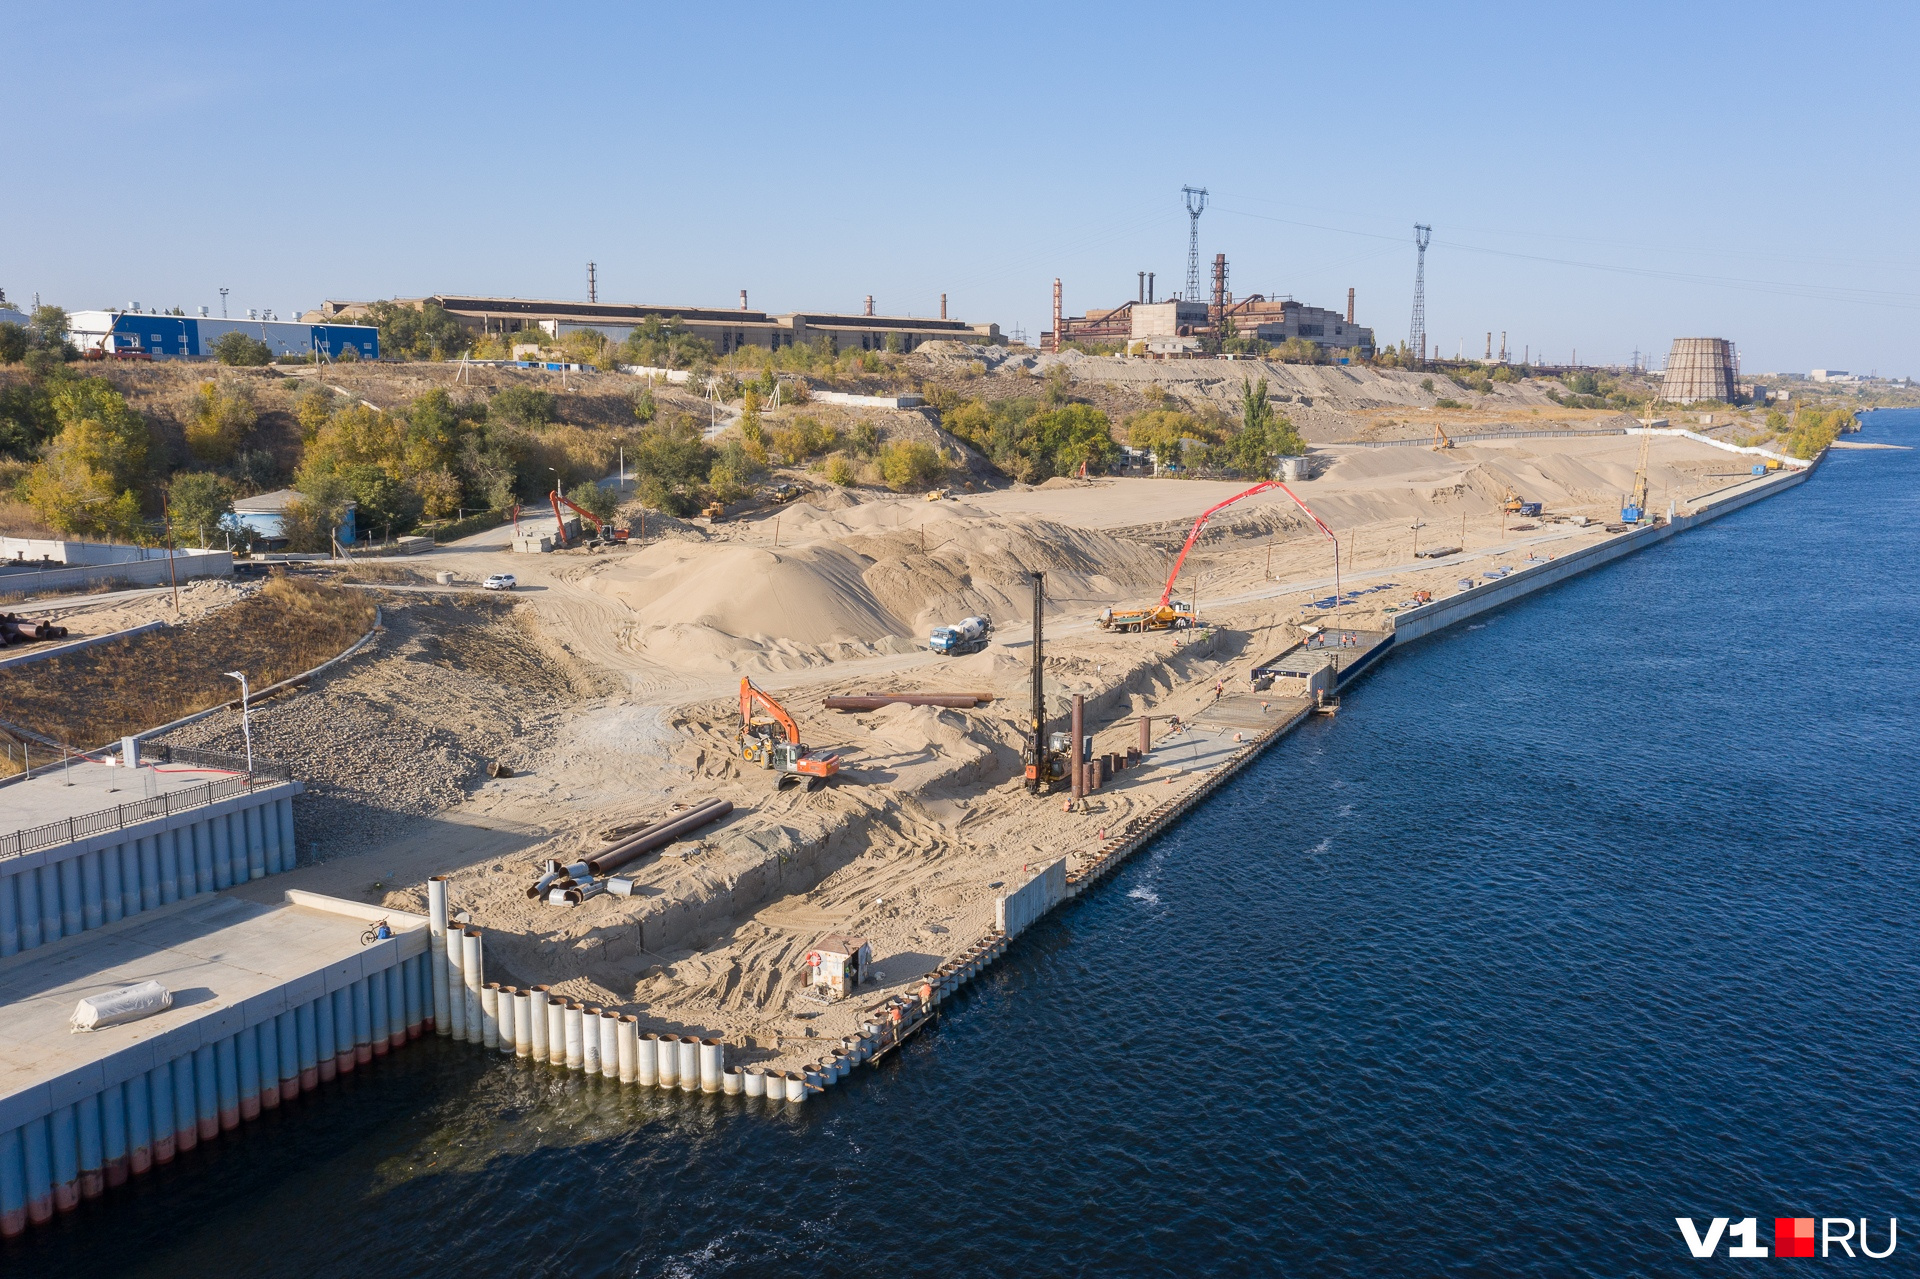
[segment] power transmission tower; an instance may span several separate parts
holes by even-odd
[[[589,261],[587,268],[589,299],[589,303],[597,303],[597,267],[595,262]]]
[[[1417,251],[1416,281],[1408,347],[1420,363],[1425,364],[1427,342],[1424,297],[1424,256],[1430,241],[1431,227],[1417,223],[1414,228]]]
[[[1190,243],[1188,259],[1185,300],[1198,301],[1202,299],[1199,255],[1198,250],[1198,224],[1200,216],[1206,207],[1208,194],[1205,188],[1193,188],[1183,187],[1185,205],[1190,217]]]

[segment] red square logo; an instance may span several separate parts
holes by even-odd
[[[1815,1219],[1810,1217],[1775,1218],[1775,1256],[1780,1257],[1801,1257],[1810,1258],[1815,1256]]]

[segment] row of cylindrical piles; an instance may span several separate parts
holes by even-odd
[[[100,1195],[246,1123],[420,1037],[433,1021],[428,955],[402,959],[340,988],[175,1057],[9,1131],[0,1132],[0,1235],[10,1238]]]
[[[1150,750],[1150,720],[1142,716],[1140,723],[1140,741],[1138,747],[1123,753],[1108,753],[1085,759],[1085,718],[1084,695],[1074,694],[1071,705],[1072,761],[1070,768],[1071,796],[1077,800],[1099,789],[1121,769],[1137,765]]]
[[[429,879],[430,956],[437,1028],[442,1033],[521,1059],[637,1086],[798,1102],[847,1076],[852,1067],[872,1056],[878,1040],[868,1035],[840,1041],[824,1060],[790,1071],[727,1065],[725,1043],[716,1038],[639,1031],[638,1017],[555,994],[547,984],[524,988],[484,980],[484,953],[479,930],[449,925],[445,877]]]

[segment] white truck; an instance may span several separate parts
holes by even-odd
[[[990,619],[980,616],[970,616],[951,626],[934,627],[930,634],[929,647],[935,653],[952,656],[966,655],[984,650],[988,645],[993,629]]]

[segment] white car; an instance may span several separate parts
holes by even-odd
[[[503,573],[488,576],[482,583],[483,589],[491,591],[502,590],[513,590],[517,584],[516,575]]]

